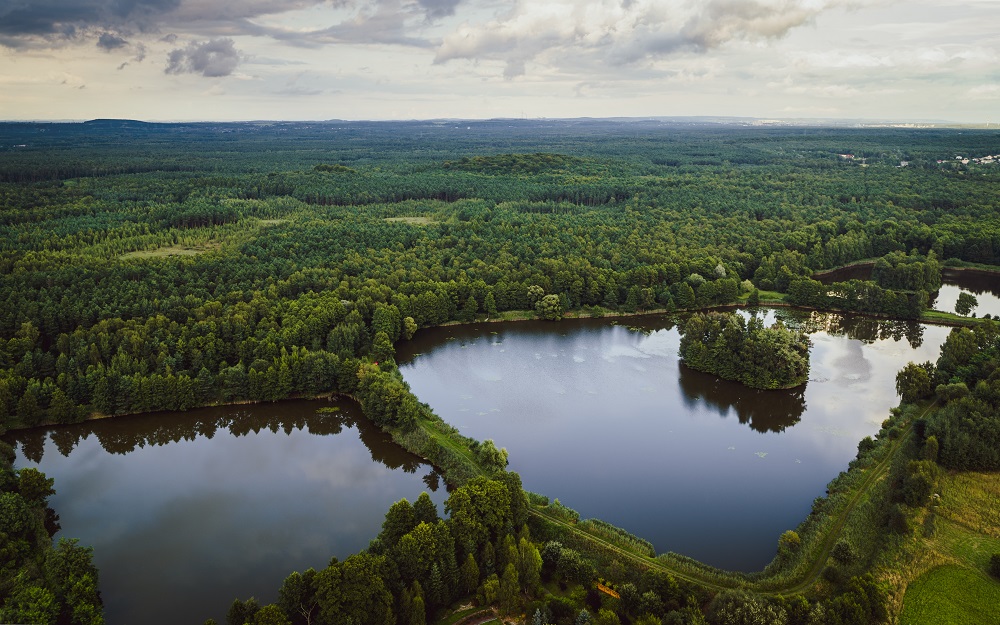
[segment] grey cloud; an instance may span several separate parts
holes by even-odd
[[[124,47],[128,45],[128,41],[117,35],[107,32],[100,34],[96,46],[109,52],[110,51]]]
[[[179,48],[170,52],[168,56],[168,64],[164,71],[168,74],[177,74],[188,73],[199,74],[206,77],[221,77],[231,75],[241,61],[241,56],[232,39],[224,38],[202,42],[194,42],[183,48]]]
[[[108,51],[126,46],[135,36],[174,32],[206,38],[233,37],[242,35],[271,37],[290,45],[312,47],[333,43],[377,43],[430,48],[429,41],[413,34],[413,28],[424,22],[431,22],[453,15],[462,0],[0,0],[0,45],[17,49],[55,47],[82,40],[96,39],[97,46]],[[339,23],[306,31],[257,23],[255,18],[309,8],[319,4],[347,9],[352,15]],[[171,44],[176,35],[169,34],[159,39]]]
[[[293,30],[277,27],[270,27],[252,23],[246,20],[235,26],[244,33],[259,36],[267,36],[290,45],[305,47],[316,47],[326,44],[386,44],[425,48],[431,48],[434,44],[426,39],[413,36],[410,31],[410,20],[413,16],[412,8],[416,5],[403,6],[401,0],[377,0],[367,5],[352,18],[326,28],[309,31]],[[444,5],[449,4],[451,0],[429,0],[433,4]]]
[[[41,41],[52,47],[101,32],[106,35],[111,31],[156,32],[168,26],[184,30],[197,29],[203,25],[211,26],[323,4],[339,4],[327,0],[26,0],[0,0],[0,44],[15,48],[24,47],[37,47]]]
[[[31,37],[41,37],[54,41],[73,38],[90,28],[116,28],[130,24],[140,28],[156,16],[180,7],[180,0],[40,0],[28,2],[16,0],[0,0],[0,31],[8,45],[15,47],[19,39],[28,44]]]
[[[419,5],[424,9],[429,20],[433,20],[454,15],[457,6],[461,0],[418,0]]]

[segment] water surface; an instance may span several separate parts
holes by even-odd
[[[973,294],[979,303],[973,311],[978,318],[988,314],[994,317],[1000,315],[1000,277],[997,273],[965,269],[961,270],[944,267],[942,271],[942,286],[938,292],[930,294],[929,308],[945,312],[954,313],[959,294],[963,292]],[[841,268],[820,274],[818,279],[825,284],[850,280],[868,280],[871,276],[873,264],[863,264]]]
[[[58,536],[78,537],[83,545],[93,546],[108,623],[119,625],[199,623],[210,617],[222,624],[232,599],[256,596],[263,604],[275,601],[280,584],[291,571],[325,567],[332,555],[341,559],[364,548],[377,535],[390,504],[404,497],[411,501],[440,482],[424,461],[400,448],[362,416],[355,403],[292,401],[275,404],[218,408],[118,418],[49,430],[37,429],[8,436],[19,449],[17,467],[33,466],[55,479],[57,494],[50,499],[64,529]],[[316,415],[317,407],[340,406],[336,414]],[[431,495],[440,508],[446,495],[441,488]]]
[[[812,330],[811,373],[807,385],[786,391],[757,391],[692,370],[678,363],[679,336],[670,319],[662,317],[629,318],[631,328],[600,320],[512,323],[440,328],[421,332],[399,352],[401,371],[417,396],[463,433],[481,440],[489,438],[510,451],[511,469],[519,472],[526,488],[559,499],[585,516],[604,519],[652,541],[658,552],[675,551],[724,568],[757,571],[773,558],[780,533],[801,523],[829,481],[848,466],[862,437],[875,434],[897,400],[894,374],[909,361],[934,360],[949,328],[821,314],[798,316],[782,312]]]

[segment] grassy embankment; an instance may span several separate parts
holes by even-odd
[[[901,605],[899,625],[931,625],[975,623],[985,625],[1000,625],[1000,582],[986,574],[990,556],[1000,551],[1000,473],[961,472],[945,474],[940,483],[940,498],[924,515],[922,529],[891,558],[882,563],[880,574],[892,580],[898,591],[893,598],[896,609]]]
[[[846,536],[855,538],[853,542],[875,544],[869,535],[872,528],[881,525],[878,518],[883,508],[881,502],[886,495],[885,478],[900,451],[907,443],[916,412],[891,418],[883,428],[876,446],[830,484],[828,497],[817,501],[813,513],[797,528],[802,542],[796,551],[777,558],[764,571],[753,574],[734,573],[720,570],[681,555],[671,553],[654,557],[648,542],[599,521],[581,520],[575,512],[542,497],[533,495],[530,512],[536,522],[547,526],[546,532],[604,565],[615,563],[646,569],[656,569],[668,572],[678,578],[716,591],[728,588],[741,587],[769,594],[785,594],[808,593],[816,589],[836,543]],[[434,418],[422,418],[414,432],[393,434],[398,442],[438,466],[449,483],[460,483],[473,476],[486,474],[465,439],[453,428]],[[438,463],[434,458],[444,458],[456,471]],[[926,407],[919,415],[924,416],[931,407]]]

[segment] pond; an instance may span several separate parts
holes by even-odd
[[[17,467],[36,467],[54,479],[57,494],[50,499],[64,529],[58,536],[78,537],[83,545],[93,546],[108,623],[127,624],[201,623],[210,617],[222,624],[232,599],[256,596],[262,605],[275,601],[282,581],[291,571],[325,567],[332,555],[341,559],[366,547],[378,533],[389,505],[404,497],[412,501],[426,490],[441,510],[446,493],[435,472],[419,458],[401,449],[362,416],[354,402],[292,401],[274,404],[201,409],[184,413],[163,413],[106,420],[47,430],[18,431],[4,437],[18,448]],[[320,407],[340,408],[333,414],[315,414]]]
[[[674,551],[726,569],[757,571],[773,558],[779,534],[800,524],[827,483],[849,464],[862,437],[875,434],[896,404],[895,373],[909,361],[934,360],[949,328],[785,311],[779,313],[790,323],[809,328],[812,340],[810,381],[803,387],[786,391],[757,391],[688,369],[678,362],[678,331],[667,317],[636,317],[618,320],[574,320],[454,326],[421,331],[398,351],[401,371],[417,397],[467,436],[492,440],[510,452],[510,469],[520,473],[525,488],[558,499],[584,516],[603,519],[651,541],[659,552]]]
[[[945,267],[942,271],[942,286],[938,292],[932,293],[929,303],[930,308],[940,311],[953,313],[960,293],[968,293],[976,297],[978,304],[974,311],[979,318],[988,314],[994,317],[1000,315],[1000,274],[972,269],[957,269]],[[818,274],[817,279],[826,284],[850,280],[868,280],[871,276],[873,264],[858,264]]]

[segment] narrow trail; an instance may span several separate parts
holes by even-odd
[[[831,527],[826,531],[816,555],[811,557],[813,561],[802,576],[778,586],[770,586],[767,580],[741,582],[735,578],[731,583],[722,583],[678,568],[657,560],[630,552],[608,541],[578,529],[575,525],[549,515],[534,507],[529,510],[530,514],[565,528],[581,538],[597,544],[639,565],[668,572],[675,577],[717,591],[729,588],[741,587],[772,595],[793,595],[805,592],[817,582],[832,551],[852,513],[867,497],[874,486],[887,475],[895,457],[911,433],[914,419],[912,419],[896,439],[892,441],[888,452],[882,460],[873,466],[863,470],[865,474],[860,486],[854,491],[845,507],[837,514]],[[917,418],[922,418],[937,404],[933,401]]]

